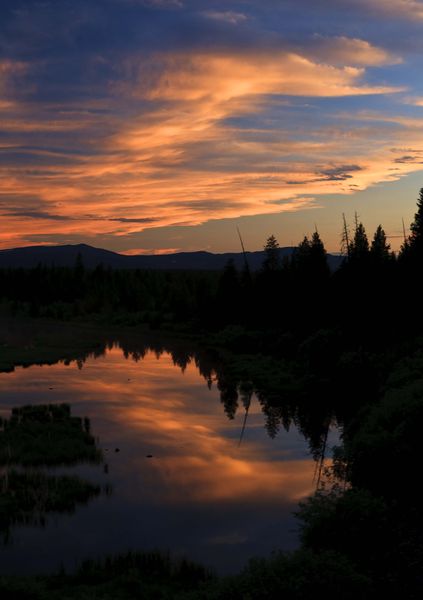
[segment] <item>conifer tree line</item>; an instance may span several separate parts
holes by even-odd
[[[264,260],[260,270],[253,272],[246,261],[241,272],[230,261],[222,272],[190,271],[116,270],[101,266],[87,270],[79,259],[73,268],[40,265],[32,269],[0,269],[0,301],[4,310],[15,313],[64,319],[83,318],[100,318],[119,323],[147,323],[153,327],[175,327],[198,330],[219,330],[229,327],[277,331],[301,339],[320,329],[338,329],[354,338],[366,336],[383,339],[420,326],[419,293],[416,286],[423,261],[423,187],[419,194],[416,214],[397,256],[392,252],[382,225],[378,226],[370,240],[363,223],[356,218],[351,232],[344,217],[342,229],[342,246],[344,258],[340,268],[333,272],[329,269],[326,250],[317,230],[302,240],[289,256],[282,257],[277,239],[273,234],[269,236],[264,246]]]

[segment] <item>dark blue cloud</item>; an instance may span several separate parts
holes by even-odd
[[[67,221],[53,205],[63,195],[73,216],[73,204],[93,203],[87,210],[103,216],[97,233],[105,238],[116,223],[131,236],[136,225],[161,224],[174,209],[174,223],[193,222],[227,214],[253,214],[249,196],[256,194],[258,210],[283,204],[291,192],[302,198],[319,194],[319,182],[326,193],[379,182],[396,167],[403,174],[421,162],[408,151],[389,152],[393,146],[415,146],[423,100],[423,84],[420,77],[423,21],[401,7],[401,0],[180,0],[2,0],[0,8],[0,166],[7,199],[19,184],[23,191],[2,213],[10,217],[34,220]],[[354,44],[370,60],[354,57]],[[374,180],[370,175],[372,162],[378,163]],[[119,208],[122,197],[128,212],[122,214]],[[69,226],[66,236],[78,235]],[[172,87],[176,94],[166,95],[166,89]],[[351,46],[336,53],[348,41]],[[47,236],[32,229],[33,235]]]
[[[15,211],[4,212],[2,216],[9,217],[23,217],[31,219],[37,219],[59,221],[68,221],[73,219],[67,216],[54,214],[44,211],[17,210]]]
[[[395,22],[383,18],[383,13],[367,14],[364,3],[325,1],[300,0],[249,2],[192,1],[168,2],[117,0],[4,0],[0,9],[0,57],[27,62],[31,65],[18,90],[19,96],[42,100],[61,101],[71,98],[104,97],[110,83],[125,76],[122,64],[128,56],[146,57],[154,52],[228,48],[244,51],[253,48],[309,48],[312,53],[314,34],[333,36],[338,35],[370,39],[375,43],[403,49],[406,44],[422,46],[421,25],[411,23]],[[235,23],[224,16],[235,14],[246,16]]]

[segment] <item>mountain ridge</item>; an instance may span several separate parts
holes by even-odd
[[[74,266],[79,255],[85,267],[94,268],[100,265],[106,267],[127,269],[190,270],[222,270],[229,260],[233,260],[236,267],[240,269],[244,266],[246,257],[251,270],[258,270],[262,265],[265,255],[265,251],[239,252],[212,253],[207,251],[181,252],[168,254],[154,255],[141,254],[137,255],[127,255],[85,244],[46,246],[27,246],[0,250],[0,268],[33,268],[39,265],[50,266]],[[331,270],[336,270],[342,262],[342,256],[328,254],[328,262]],[[294,247],[284,247],[279,249],[280,258],[291,256],[295,249]]]

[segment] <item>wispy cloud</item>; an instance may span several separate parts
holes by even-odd
[[[71,219],[71,217],[64,215],[58,215],[49,213],[44,211],[18,210],[16,211],[11,211],[3,213],[3,216],[10,217],[16,217],[32,219],[37,219],[59,221],[67,221]]]
[[[233,25],[237,25],[248,20],[248,16],[243,13],[231,11],[222,11],[208,10],[201,13],[206,18],[231,24]]]
[[[157,219],[149,217],[139,218],[131,218],[119,217],[117,218],[110,218],[109,221],[113,221],[123,223],[132,223],[145,224],[149,224],[154,223]]]
[[[358,38],[352,38],[344,36],[324,36],[316,34],[312,40],[310,54],[316,58],[326,61],[333,65],[345,65],[378,66],[400,64],[404,61],[402,58],[386,49],[372,44],[369,41]]]
[[[407,104],[420,107],[423,107],[423,97],[409,97],[404,99],[404,103]]]
[[[389,17],[393,16],[401,18],[412,19],[423,19],[423,7],[420,0],[358,0],[357,3],[362,8],[384,14]],[[345,0],[350,3],[353,0]]]
[[[403,0],[334,0],[275,3],[213,3],[170,0],[132,0],[83,3],[75,0],[75,16],[49,2],[7,12],[0,28],[4,58],[0,58],[0,198],[14,200],[1,208],[0,244],[7,246],[14,240],[62,235],[64,239],[130,236],[148,228],[198,224],[207,220],[317,208],[321,194],[350,194],[384,181],[391,181],[421,168],[421,155],[404,149],[419,148],[423,127],[418,107],[423,106],[422,91],[408,71],[410,58],[406,52],[391,49],[390,40],[374,26],[376,17],[392,29],[401,21],[401,35],[419,22],[421,3]],[[298,6],[314,15],[309,21],[298,17]],[[348,8],[348,16],[340,21],[337,13]],[[413,21],[404,25],[403,17]]]
[[[149,248],[133,248],[120,252],[123,254],[132,256],[133,255],[155,255],[153,256],[160,255],[164,255],[176,253],[180,251],[180,248],[174,247],[169,247],[167,248],[157,248],[153,249]]]
[[[384,85],[369,85],[363,81],[365,69],[347,66],[341,67],[318,63],[298,54],[287,52],[256,52],[236,54],[215,53],[196,54],[166,54],[155,56],[146,64],[141,60],[136,68],[138,83],[131,82],[131,93],[150,100],[167,100],[200,101],[206,98],[220,102],[238,98],[270,94],[279,95],[322,97],[335,97],[393,93],[403,91],[404,87]]]

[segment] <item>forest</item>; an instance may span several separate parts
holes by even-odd
[[[417,479],[423,456],[419,437],[423,418],[423,325],[420,280],[423,263],[423,187],[410,231],[397,255],[392,252],[381,224],[369,239],[363,224],[357,219],[351,232],[344,221],[342,236],[344,259],[340,268],[332,273],[328,267],[324,245],[317,230],[300,242],[290,258],[280,261],[277,240],[272,234],[265,243],[266,258],[260,270],[252,273],[247,262],[240,273],[230,262],[222,272],[196,272],[120,271],[99,267],[88,271],[79,259],[73,268],[39,266],[34,269],[7,269],[0,271],[0,294],[2,315],[71,321],[90,321],[122,327],[133,327],[196,339],[202,349],[197,358],[203,373],[208,374],[207,351],[222,357],[216,372],[224,410],[230,419],[241,403],[246,408],[253,391],[258,396],[270,436],[293,421],[299,423],[317,460],[323,459],[328,425],[333,418],[343,426],[342,444],[336,449],[333,467],[324,472],[315,494],[300,505],[297,516],[301,524],[301,548],[292,554],[277,553],[270,559],[253,559],[238,576],[218,579],[197,565],[172,564],[168,557],[133,555],[85,565],[75,574],[20,582],[12,578],[0,578],[0,591],[5,594],[18,593],[20,598],[263,598],[309,598],[318,594],[336,594],[338,598],[423,597],[423,521],[421,492]],[[147,573],[150,564],[163,574],[163,585],[159,590]],[[180,354],[174,358],[181,365],[189,358]],[[139,352],[140,348],[128,346],[126,352]]]
[[[101,265],[87,270],[79,256],[73,268],[40,265],[31,269],[0,269],[0,305],[2,314],[70,320],[92,320],[119,325],[143,324],[152,329],[174,330],[180,333],[215,334],[232,346],[249,347],[254,351],[264,350],[281,355],[290,356],[301,347],[312,353],[312,345],[319,346],[318,356],[322,356],[321,341],[325,346],[336,345],[336,338],[342,337],[342,345],[350,347],[382,347],[394,341],[408,341],[421,327],[421,299],[417,284],[423,252],[423,193],[421,190],[415,218],[398,254],[391,252],[384,230],[380,225],[370,240],[362,223],[357,220],[351,233],[345,221],[342,230],[342,247],[344,258],[340,268],[331,273],[327,263],[327,253],[317,230],[310,236],[303,239],[288,258],[280,259],[278,242],[272,234],[265,243],[265,258],[261,270],[251,271],[246,258],[244,268],[240,273],[230,261],[222,272],[127,270],[105,268]]]

